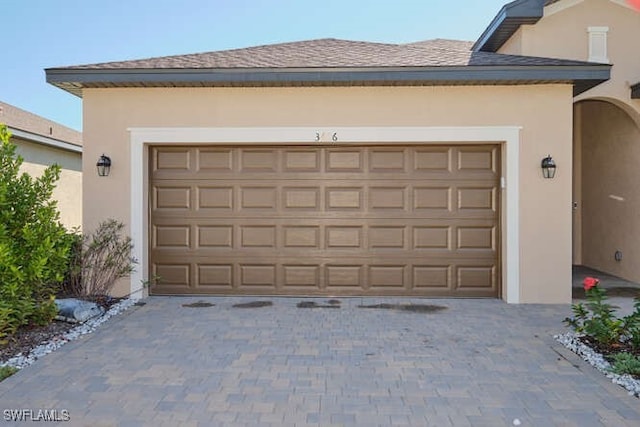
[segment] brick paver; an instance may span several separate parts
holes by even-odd
[[[66,425],[191,425],[195,426],[226,425],[278,426],[282,425],[443,426],[511,426],[517,418],[523,426],[640,426],[640,402],[556,344],[550,336],[563,330],[562,319],[571,313],[569,306],[510,306],[496,300],[343,299],[340,309],[296,308],[299,298],[259,298],[273,301],[273,307],[238,309],[231,305],[257,298],[175,298],[151,297],[143,307],[137,307],[112,320],[91,335],[68,344],[0,384],[0,417],[9,409],[65,409],[72,418]],[[357,305],[384,302],[446,305],[446,310],[429,314],[393,310],[363,309]],[[212,301],[214,308],[187,308],[181,305],[200,300]]]

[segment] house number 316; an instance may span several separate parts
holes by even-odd
[[[330,142],[328,141],[337,142],[338,138],[337,133],[333,133],[329,139],[329,137],[326,132],[316,132],[315,139],[316,142]]]

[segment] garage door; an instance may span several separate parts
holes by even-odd
[[[161,279],[151,292],[156,294],[293,295],[499,296],[499,146],[418,146],[251,147],[167,146],[150,147],[150,271]]]

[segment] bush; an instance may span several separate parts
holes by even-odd
[[[625,375],[640,376],[640,359],[632,354],[624,352],[616,354],[612,357],[612,367],[609,369],[613,372],[619,375]]]
[[[622,343],[629,345],[631,349],[636,350],[640,349],[640,299],[636,298],[633,313],[620,319],[614,314],[617,307],[607,303],[606,291],[598,286],[599,280],[588,276],[583,283],[586,294],[587,301],[586,305],[581,303],[571,305],[574,317],[565,319],[564,322],[571,327],[575,332],[591,338],[601,346],[610,348],[618,346]]]
[[[0,125],[0,340],[5,336],[11,334],[21,326],[30,323],[48,323],[55,315],[52,298],[57,292],[65,274],[70,244],[66,229],[60,222],[56,202],[51,199],[52,194],[60,175],[61,169],[58,165],[48,166],[40,177],[34,178],[27,174],[18,172],[24,160],[16,154],[16,146],[9,141],[10,135],[5,125]]]
[[[129,276],[134,269],[135,259],[131,257],[132,245],[131,238],[122,234],[124,224],[113,219],[109,219],[99,224],[96,230],[91,234],[82,236],[75,243],[71,258],[70,276],[67,288],[74,296],[100,296],[109,294],[118,279]]]
[[[14,367],[10,366],[0,366],[0,381],[1,381],[9,377],[18,371],[18,369]]]

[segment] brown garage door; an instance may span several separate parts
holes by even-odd
[[[498,145],[462,146],[236,147],[206,146],[152,147],[150,155],[151,193],[150,271],[161,278],[151,293],[160,294],[349,295],[468,296],[495,297],[499,295],[498,245],[499,241],[499,149]]]

